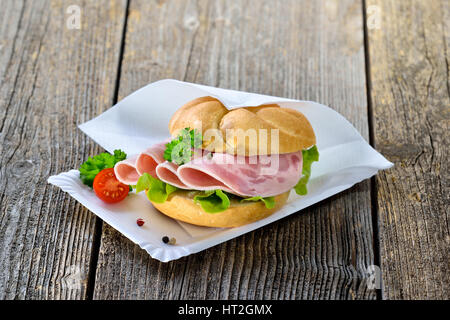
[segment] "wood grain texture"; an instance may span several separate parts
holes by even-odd
[[[125,1],[29,1],[3,0],[0,14],[0,222],[0,299],[78,299],[86,297],[86,285],[89,273],[93,238],[96,220],[95,216],[62,191],[47,184],[47,178],[51,175],[77,167],[90,155],[100,150],[77,129],[77,125],[102,112],[113,103],[114,92],[125,13]],[[66,23],[69,15],[66,10],[71,5],[78,5],[81,9],[81,29],[69,29]]]
[[[227,88],[287,97],[314,100],[330,105],[349,119],[367,139],[368,128],[361,1],[223,1],[143,1],[131,0],[129,9],[119,93],[121,98],[150,82],[165,78],[172,78]],[[104,224],[94,291],[94,299],[250,299],[254,298],[275,299],[374,299],[377,294],[366,286],[366,267],[374,263],[370,184],[366,181],[313,207],[250,233],[199,253],[168,263],[160,263],[109,226]]]
[[[450,81],[449,76],[450,6],[448,1],[396,1],[368,0],[367,6],[380,13],[380,24],[368,29],[371,83],[371,98],[373,111],[374,139],[377,148],[395,163],[395,167],[378,175],[376,180],[379,221],[381,262],[383,278],[383,299],[450,299],[449,251],[450,247],[449,218],[449,159]]]

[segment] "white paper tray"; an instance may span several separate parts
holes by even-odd
[[[148,252],[153,258],[166,262],[206,249],[287,216],[344,190],[359,182],[376,174],[378,170],[390,168],[393,164],[372,148],[343,116],[326,106],[313,102],[293,100],[244,92],[215,88],[168,79],[155,82],[136,91],[99,116],[79,126],[81,130],[109,152],[115,149],[123,149],[129,155],[138,153],[153,144],[164,140],[170,137],[167,126],[172,115],[180,106],[193,99],[203,96],[212,96],[218,99],[229,109],[244,106],[255,106],[263,104],[277,103],[281,106],[299,110],[308,118],[316,134],[320,156],[319,162],[313,163],[311,179],[308,185],[308,196],[299,196],[292,191],[286,205],[268,218],[241,227],[228,229],[200,227],[176,221],[158,212],[146,198],[144,194],[132,194],[119,204],[107,204],[98,199],[90,188],[82,184],[77,169],[50,177],[48,182],[61,188],[102,219]],[[176,238],[177,245],[164,244],[160,239],[165,235]],[[144,219],[145,223],[141,228],[135,223],[138,218]]]

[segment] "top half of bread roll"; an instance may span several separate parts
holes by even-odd
[[[212,97],[207,96],[192,100],[178,109],[169,122],[169,130],[172,136],[176,136],[183,128],[197,129],[203,136],[203,148],[213,152],[219,152],[245,156],[279,154],[295,152],[308,148],[316,144],[316,138],[312,126],[304,115],[299,111],[288,108],[282,108],[278,105],[274,104],[255,107],[245,107],[229,110],[218,100]]]

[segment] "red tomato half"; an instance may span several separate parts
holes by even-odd
[[[129,186],[118,181],[115,175],[113,168],[109,168],[101,171],[97,174],[94,180],[93,184],[93,188],[96,194],[99,198],[105,202],[110,203],[114,203],[122,201],[129,193]]]

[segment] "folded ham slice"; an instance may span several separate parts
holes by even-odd
[[[165,142],[150,147],[138,155],[117,163],[114,169],[118,180],[127,184],[136,184],[140,176],[145,172],[165,182],[182,189],[203,190],[209,190],[220,189],[238,195],[251,197],[256,196],[268,197],[283,193],[293,188],[301,177],[302,173],[302,151],[297,152],[263,157],[238,157],[223,153],[214,153],[196,157],[188,163],[180,166],[164,160]]]
[[[164,162],[159,164],[156,168],[156,172],[159,179],[165,182],[175,186],[182,189],[192,189],[192,188],[183,183],[180,179],[177,171],[179,167],[175,164],[171,162],[166,161]]]
[[[164,143],[158,143],[138,155],[135,155],[117,163],[114,168],[115,174],[118,180],[126,184],[131,185],[135,185],[142,174],[146,172],[153,176],[153,177],[158,178],[155,169],[158,164],[165,161],[163,155],[164,155],[165,145]]]
[[[302,152],[283,154],[266,157],[263,163],[262,159],[255,157],[236,157],[232,155],[219,153],[215,153],[210,156],[204,156],[200,158],[195,158],[190,162],[179,167],[177,172],[180,179],[184,184],[196,190],[209,190],[220,189],[237,195],[248,196],[260,196],[264,197],[273,196],[286,192],[293,188],[301,177],[302,159]]]
[[[177,172],[178,167],[176,164],[169,162],[164,159],[165,141],[154,145],[139,154],[117,163],[114,168],[117,179],[123,183],[131,185],[135,185],[142,174],[147,173],[156,178],[182,189],[191,189],[191,188],[182,183],[178,177]]]
[[[165,143],[158,143],[147,149],[140,154],[139,155],[136,160],[135,167],[140,177],[143,173],[147,173],[151,175],[156,178],[158,178],[156,173],[156,169],[157,165],[165,161],[164,156],[165,147]]]
[[[116,176],[119,181],[125,184],[130,185],[135,185],[137,182],[140,176],[136,169],[136,161],[138,157],[138,155],[134,155],[124,160],[119,162],[115,165],[114,170]]]

